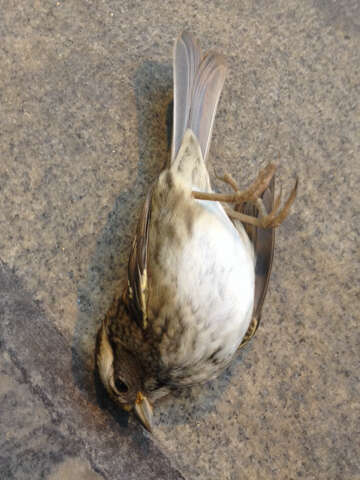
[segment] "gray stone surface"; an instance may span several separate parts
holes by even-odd
[[[69,478],[146,479],[359,479],[360,398],[359,269],[360,155],[360,6],[357,0],[206,1],[182,2],[95,0],[14,2],[0,0],[0,259],[0,479],[64,479]],[[228,56],[229,72],[215,125],[210,165],[231,172],[244,186],[268,160],[280,162],[279,181],[289,190],[296,172],[300,178],[299,195],[292,215],[279,230],[273,274],[260,330],[253,341],[218,380],[162,402],[156,411],[154,436],[148,436],[133,419],[115,410],[105,396],[94,373],[94,341],[101,318],[124,281],[126,261],[138,211],[148,187],[168,157],[167,114],[172,82],[171,61],[173,40],[185,26],[194,32],[206,48],[215,48]]]

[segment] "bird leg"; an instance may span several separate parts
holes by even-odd
[[[260,171],[257,177],[249,187],[243,191],[239,189],[236,182],[230,174],[226,174],[222,177],[216,176],[221,180],[230,185],[234,192],[233,194],[224,194],[197,192],[192,192],[193,197],[197,199],[216,201],[227,203],[233,203],[236,209],[229,207],[225,204],[224,208],[229,217],[263,228],[276,228],[282,223],[287,216],[296,196],[298,184],[298,179],[296,179],[295,185],[292,190],[283,207],[279,210],[281,199],[281,192],[276,196],[272,210],[268,214],[261,197],[268,186],[276,170],[275,164],[270,164]],[[239,211],[244,202],[255,205],[259,212],[258,217],[247,215]]]
[[[261,197],[257,198],[255,202],[248,201],[256,206],[259,212],[259,217],[253,217],[246,215],[226,206],[225,207],[226,213],[232,218],[241,220],[242,222],[249,223],[258,227],[265,228],[276,228],[285,220],[296,197],[298,185],[298,180],[297,178],[295,184],[286,201],[283,207],[279,211],[279,207],[281,202],[281,188],[279,193],[275,198],[273,207],[270,213],[268,213]]]
[[[234,179],[227,173],[222,179],[223,181],[230,184],[234,190],[234,194],[223,194],[192,191],[192,196],[197,199],[223,202],[228,203],[233,203],[237,205],[246,202],[253,203],[261,196],[268,186],[276,170],[276,165],[270,163],[264,169],[260,171],[257,177],[249,187],[245,191],[240,191]]]

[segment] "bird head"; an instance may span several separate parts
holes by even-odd
[[[117,343],[113,344],[110,340],[106,323],[104,321],[99,332],[98,344],[97,365],[100,377],[104,386],[112,400],[125,411],[129,412],[133,410],[144,426],[148,431],[152,431],[152,408],[151,404],[143,392],[143,381],[141,373],[141,367],[132,354],[121,345]]]

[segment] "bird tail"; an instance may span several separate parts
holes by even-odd
[[[189,32],[183,32],[175,43],[173,64],[174,86],[173,136],[172,142],[171,163],[175,160],[183,140],[184,135],[187,129],[192,129],[200,145],[203,158],[206,160],[210,144],[213,125],[218,103],[225,79],[227,68],[225,58],[217,53],[209,52],[202,56],[200,48],[195,38]]]

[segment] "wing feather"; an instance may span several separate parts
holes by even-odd
[[[255,292],[253,316],[249,327],[241,343],[240,348],[246,344],[255,334],[259,326],[261,319],[262,310],[267,291],[271,273],[274,252],[275,240],[275,228],[265,229],[258,227],[244,225],[253,244],[256,257],[255,278]],[[275,177],[273,177],[268,187],[265,191],[262,197],[265,208],[268,212],[272,211],[274,205]],[[243,212],[254,216],[253,206],[248,205]]]
[[[149,228],[151,215],[151,209],[152,189],[150,189],[145,200],[144,205],[139,220],[136,233],[133,242],[130,254],[128,266],[128,284],[125,301],[132,316],[141,328],[146,329],[147,325],[147,301],[148,283],[147,260],[149,232]]]

